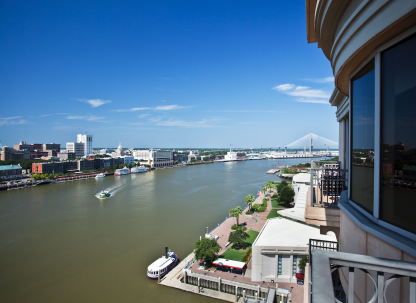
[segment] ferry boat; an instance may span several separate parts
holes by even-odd
[[[100,192],[99,198],[102,199],[110,197],[110,195],[109,191],[106,191],[102,190],[104,191]]]
[[[144,166],[140,166],[138,167],[134,167],[131,169],[131,173],[136,173],[147,172],[147,168]]]
[[[160,273],[160,277],[162,277],[167,274],[170,270],[176,266],[178,260],[177,256],[174,252],[170,250],[168,252],[168,247],[165,247],[165,256],[163,256],[158,259],[148,266],[147,272],[147,276],[152,279],[158,279]]]
[[[118,169],[115,171],[115,175],[117,176],[130,174],[130,170],[126,167],[122,168],[124,169]]]
[[[104,178],[105,176],[105,174],[104,173],[100,173],[96,175],[95,178]]]

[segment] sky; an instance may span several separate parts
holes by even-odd
[[[64,147],[67,142],[74,142],[78,133],[93,134],[94,147],[116,147],[120,142],[124,147],[175,148],[181,147],[226,148],[231,144],[241,148],[285,146],[311,132],[334,141],[338,141],[338,127],[335,114],[336,108],[331,107],[328,100],[334,88],[334,81],[330,63],[316,44],[307,44],[305,0],[280,1],[157,1],[14,1],[2,0],[0,5],[0,139],[2,144],[10,146],[23,140],[29,143],[59,143]]]

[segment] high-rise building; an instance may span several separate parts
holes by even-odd
[[[82,134],[78,134],[77,137],[77,143],[83,143],[84,145],[84,156],[87,156],[93,153],[93,137],[92,135]]]
[[[71,142],[67,142],[66,145],[66,152],[69,153],[74,153],[76,157],[81,157],[85,155],[84,150],[85,152],[85,144],[83,143]]]

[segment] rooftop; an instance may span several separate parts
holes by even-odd
[[[6,170],[17,169],[21,169],[23,168],[19,165],[1,165],[0,168],[0,170]]]
[[[253,244],[253,246],[278,246],[299,247],[306,248],[310,238],[331,241],[336,241],[335,236],[321,235],[319,229],[311,226],[282,218],[274,218],[267,221],[262,230]]]

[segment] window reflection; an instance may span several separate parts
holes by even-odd
[[[351,80],[352,102],[351,132],[352,140],[351,171],[351,195],[350,199],[358,204],[372,214],[373,210],[374,176],[374,125],[375,103],[375,83],[374,60],[372,60]]]
[[[381,108],[382,112],[381,123],[381,179],[380,204],[381,208],[380,216],[382,220],[412,232],[416,234],[416,223],[414,216],[416,209],[416,91],[416,37],[414,36],[384,52],[381,57],[382,71],[382,90],[381,95],[382,99]]]

